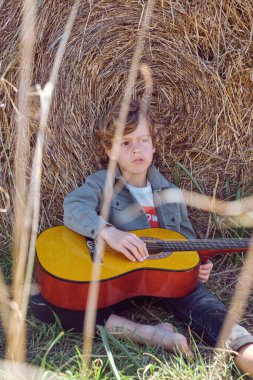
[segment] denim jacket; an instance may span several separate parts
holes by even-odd
[[[117,168],[113,185],[112,183],[113,195],[109,205],[108,217],[108,221],[102,218],[101,213],[103,198],[106,191],[105,187],[107,170],[100,170],[87,177],[84,184],[65,197],[64,202],[64,224],[72,230],[87,237],[94,239],[102,228],[106,225],[110,224],[121,230],[126,231],[149,228],[149,222],[144,210],[134,197],[126,186],[126,182]],[[148,179],[151,185],[153,193],[154,203],[160,226],[162,228],[170,229],[179,232],[189,239],[194,237],[194,232],[187,215],[187,211],[181,194],[178,188],[173,184],[164,178],[155,166],[150,166],[148,173]]]

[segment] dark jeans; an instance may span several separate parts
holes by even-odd
[[[227,313],[227,309],[223,303],[219,300],[217,296],[212,293],[203,285],[199,284],[196,290],[186,297],[174,299],[160,299],[159,301],[162,308],[173,313],[179,320],[190,326],[193,331],[203,338],[205,342],[214,347],[216,344],[225,318]],[[237,324],[235,324],[232,329],[228,342],[227,342],[232,350],[237,351],[246,344],[253,344],[253,336],[243,327]]]
[[[162,308],[173,313],[176,318],[186,324],[201,337],[211,346],[215,346],[227,312],[227,309],[223,303],[219,300],[217,296],[212,293],[203,285],[199,284],[196,290],[186,297],[174,299],[161,299],[160,304]]]
[[[204,286],[199,284],[196,290],[186,297],[180,298],[160,298],[155,299],[155,303],[166,311],[171,312],[181,321],[185,323],[211,346],[215,346],[225,317],[227,312],[225,305],[212,293]],[[30,297],[30,305],[33,312],[37,318],[47,323],[54,323],[55,319],[52,310],[59,318],[64,329],[74,328],[81,331],[83,326],[84,311],[74,311],[62,309],[49,304],[39,295]],[[131,300],[126,300],[110,307],[102,309],[98,309],[97,313],[96,324],[104,325],[111,314],[117,314],[132,308]],[[238,326],[235,336],[236,337],[232,343],[232,348],[235,350],[248,343],[253,343],[253,336],[249,334],[246,330]],[[134,302],[138,305],[142,305],[147,299],[147,297],[135,297]]]

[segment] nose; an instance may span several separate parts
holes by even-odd
[[[133,144],[133,153],[139,153],[141,150],[141,143],[139,141],[135,141]]]

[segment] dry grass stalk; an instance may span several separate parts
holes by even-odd
[[[141,25],[131,64],[129,71],[129,75],[119,113],[118,123],[112,144],[112,151],[114,152],[116,159],[109,161],[104,189],[103,202],[101,211],[101,215],[104,220],[108,220],[109,211],[109,207],[113,194],[113,179],[115,174],[117,158],[119,151],[119,141],[122,136],[124,126],[126,122],[127,115],[132,94],[140,63],[145,41],[153,11],[154,4],[154,0],[149,0],[147,3],[145,13]],[[101,270],[101,266],[97,265],[93,265],[92,272],[92,281],[89,288],[84,325],[84,337],[83,354],[87,365],[89,365],[91,355],[93,338],[95,326],[95,322],[98,300],[99,288],[100,284],[99,281]],[[99,240],[99,249],[96,250],[94,261],[97,263],[99,258],[103,258],[104,248],[104,242]]]
[[[222,348],[226,347],[226,343],[229,339],[232,328],[235,323],[239,323],[243,317],[252,288],[253,280],[252,274],[253,270],[253,241],[250,246],[245,260],[243,266],[239,275],[238,282],[236,288],[229,311],[224,322],[217,344],[217,348]],[[228,358],[225,352],[224,353],[224,358]]]
[[[20,226],[25,226],[25,230],[17,235],[23,243],[18,254],[18,262],[14,270],[13,297],[13,302],[17,307],[12,311],[8,331],[7,354],[7,358],[19,361],[24,360],[24,345],[25,327],[24,323],[30,291],[30,286],[33,268],[35,248],[39,219],[40,197],[41,170],[42,164],[42,156],[44,141],[45,130],[53,92],[66,44],[74,22],[78,8],[78,1],[76,1],[73,6],[61,43],[58,50],[50,78],[50,82],[45,86],[44,90],[39,89],[39,94],[41,101],[41,117],[33,161],[29,193],[26,200],[26,189],[21,187],[24,192],[24,204],[23,215],[19,214],[19,218],[16,219],[16,224]],[[33,41],[33,30],[29,29],[24,16],[24,29],[29,31],[32,35],[31,41]],[[32,19],[34,19],[34,8],[29,4],[25,4],[27,9],[32,9]],[[20,155],[25,155],[23,144],[20,149]],[[23,97],[27,98],[28,88],[26,88],[26,92],[21,92]],[[30,54],[33,48],[30,44],[27,48]],[[27,76],[21,76],[21,80],[28,80]],[[22,116],[27,109],[21,107]],[[25,61],[21,61],[21,65],[25,65]],[[23,219],[25,223],[20,223]],[[20,351],[20,342],[22,348]]]
[[[27,209],[32,211],[30,217],[32,221],[31,226],[31,232],[26,272],[25,277],[25,286],[23,295],[22,314],[26,316],[29,295],[34,263],[35,245],[37,237],[39,220],[40,202],[41,172],[42,174],[42,159],[45,136],[45,131],[47,123],[53,92],[55,87],[60,66],[62,62],[64,51],[75,20],[79,5],[79,0],[76,0],[73,6],[67,23],[65,29],[64,34],[57,52],[49,81],[45,86],[43,90],[39,88],[37,93],[40,97],[41,107],[41,111],[40,126],[38,132],[37,141],[34,154],[30,189],[27,204]]]
[[[243,198],[239,200],[233,201],[226,201],[220,200],[214,197],[211,197],[193,192],[189,192],[184,189],[183,194],[186,204],[190,207],[192,207],[222,216],[224,218],[220,221],[224,224],[233,225],[238,227],[242,227],[251,228],[253,225],[253,197],[251,196]]]
[[[26,184],[29,149],[30,145],[29,136],[29,128],[27,116],[27,95],[30,88],[33,57],[33,51],[35,39],[34,27],[35,9],[35,3],[31,0],[25,0],[23,6],[23,16],[21,40],[21,65],[20,80],[19,103],[18,108],[19,112],[16,116],[17,133],[16,144],[15,167],[15,224],[14,229],[13,268],[13,278],[12,295],[13,301],[16,307],[10,311],[10,317],[7,338],[7,350],[6,355],[7,359],[13,359],[17,361],[23,361],[25,358],[25,338],[24,317],[20,313],[23,291],[23,283],[27,253],[28,241],[29,227],[24,221],[24,216],[26,212],[26,195],[27,193]]]
[[[11,361],[3,360],[5,361],[0,361],[0,372],[1,380],[58,380],[63,380],[63,377],[60,375],[47,370],[46,371],[40,368],[30,365],[23,363],[19,363]]]

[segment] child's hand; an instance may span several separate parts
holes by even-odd
[[[211,271],[213,267],[213,264],[209,258],[205,263],[200,265],[198,277],[198,280],[203,283],[208,281]]]
[[[112,226],[106,226],[99,232],[99,237],[103,239],[110,247],[122,253],[130,260],[134,262],[137,261],[144,261],[149,255],[147,250],[146,245],[137,235],[127,232],[119,230]]]

